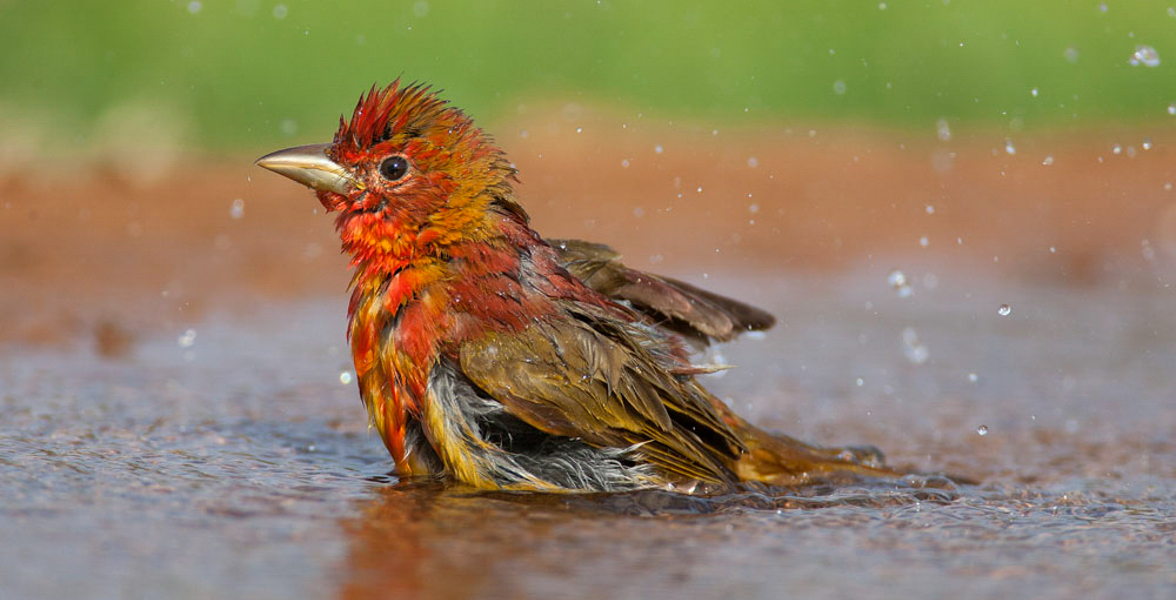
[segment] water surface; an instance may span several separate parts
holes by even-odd
[[[396,485],[377,435],[368,431],[353,382],[348,384],[341,295],[282,301],[193,317],[172,335],[137,336],[117,353],[92,340],[61,346],[4,346],[0,380],[0,593],[4,598],[598,597],[735,597],[1169,598],[1176,594],[1176,375],[1176,305],[1154,288],[1081,288],[976,280],[949,269],[936,271],[937,285],[903,299],[886,286],[886,268],[835,276],[711,276],[701,283],[758,300],[782,318],[773,332],[717,349],[739,368],[705,382],[752,420],[817,442],[874,444],[886,450],[893,465],[954,473],[981,482],[945,491],[886,484],[795,490],[778,497],[750,494],[706,500],[656,493],[598,497],[544,497]],[[927,356],[910,353],[909,327]],[[1014,307],[1009,316],[998,315],[998,296]]]

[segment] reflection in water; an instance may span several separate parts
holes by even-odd
[[[493,595],[516,598],[537,595],[581,595],[584,586],[611,589],[621,583],[665,589],[688,588],[697,593],[697,563],[708,561],[708,547],[732,544],[734,527],[747,523],[741,516],[782,520],[786,510],[824,508],[852,525],[854,510],[864,515],[875,509],[950,503],[957,494],[945,490],[890,486],[842,488],[809,488],[796,495],[739,494],[708,498],[657,491],[593,495],[564,495],[469,492],[431,484],[395,486],[381,489],[375,498],[358,502],[357,515],[341,521],[350,544],[339,594],[341,598],[395,597],[478,598]]]
[[[1174,499],[1129,500],[1100,493],[1053,493],[995,486],[948,491],[874,487],[807,491],[799,496],[738,495],[708,499],[656,492],[595,496],[464,493],[435,486],[397,486],[381,489],[374,499],[358,501],[355,515],[341,520],[350,547],[343,562],[339,598],[404,598],[701,597],[778,598],[785,588],[810,597],[901,596],[935,591],[955,594],[943,584],[954,576],[970,580],[975,598],[1010,593],[1064,597],[1081,592],[1092,580],[1144,581],[1172,570],[1166,561],[1176,556],[1172,543]],[[1097,560],[1136,547],[1154,551],[1119,561]],[[1076,555],[1062,559],[1062,548]],[[1073,579],[1057,580],[1066,571]]]

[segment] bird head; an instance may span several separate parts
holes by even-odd
[[[438,321],[443,318],[442,294],[428,295],[429,319],[408,319],[391,360],[396,361],[397,386],[403,385],[408,393],[389,392],[384,379],[366,376],[375,368],[377,348],[384,341],[395,310],[417,286],[442,277],[441,269],[453,245],[500,240],[506,222],[525,225],[528,217],[512,196],[516,171],[496,145],[461,111],[441,99],[424,84],[401,85],[398,80],[383,88],[374,87],[361,97],[350,119],[343,117],[332,143],[296,147],[271,153],[255,161],[258,165],[312,188],[327,211],[336,213],[336,228],[355,269],[349,329],[361,389],[374,423],[402,472],[413,472],[406,434],[409,413],[419,414],[426,381],[423,369],[432,359]],[[399,277],[395,285],[388,284],[390,277]]]
[[[496,209],[514,214],[526,221],[526,215],[513,199],[512,185],[516,171],[490,138],[460,110],[448,104],[423,84],[401,85],[399,80],[383,88],[374,87],[361,97],[350,119],[342,118],[332,143],[302,146],[270,153],[255,163],[314,189],[319,200],[329,212],[338,212],[337,225],[345,248],[357,264],[390,255],[402,259],[421,253],[429,245],[477,235]]]

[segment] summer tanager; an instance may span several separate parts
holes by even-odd
[[[704,494],[731,489],[742,481],[791,486],[843,476],[895,477],[873,448],[820,448],[761,430],[742,419],[694,379],[715,368],[691,364],[688,345],[731,339],[742,331],[770,328],[775,318],[761,310],[673,279],[630,269],[606,246],[574,240],[546,240],[528,226],[528,216],[515,195],[516,171],[501,149],[463,113],[420,84],[402,85],[398,81],[362,96],[350,120],[342,120],[332,143],[281,150],[259,159],[257,164],[313,188],[325,209],[337,213],[336,227],[353,269],[348,332],[362,401],[393,459],[399,477],[439,477],[483,489],[605,492],[657,487]]]

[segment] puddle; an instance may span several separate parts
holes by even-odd
[[[1011,325],[984,301],[960,299],[953,274],[943,271],[938,296],[923,294],[918,306],[891,294],[883,273],[839,277],[712,281],[714,286],[766,296],[782,323],[773,333],[720,348],[737,369],[706,384],[756,422],[823,443],[871,443],[886,450],[893,465],[958,473],[980,483],[946,490],[877,484],[700,499],[659,492],[597,497],[543,497],[394,485],[379,437],[367,431],[353,383],[343,384],[341,298],[274,303],[262,311],[211,313],[192,324],[195,339],[146,337],[115,359],[87,346],[6,352],[0,371],[0,491],[0,579],[8,597],[354,597],[377,593],[387,597],[707,597],[776,598],[782,589],[804,597],[1017,596],[1052,597],[1116,596],[1124,589],[1176,592],[1176,457],[1170,365],[1176,364],[1176,311],[1156,299],[1102,290],[1022,288]],[[913,323],[930,352],[925,363],[915,364],[903,352],[903,330]]]

